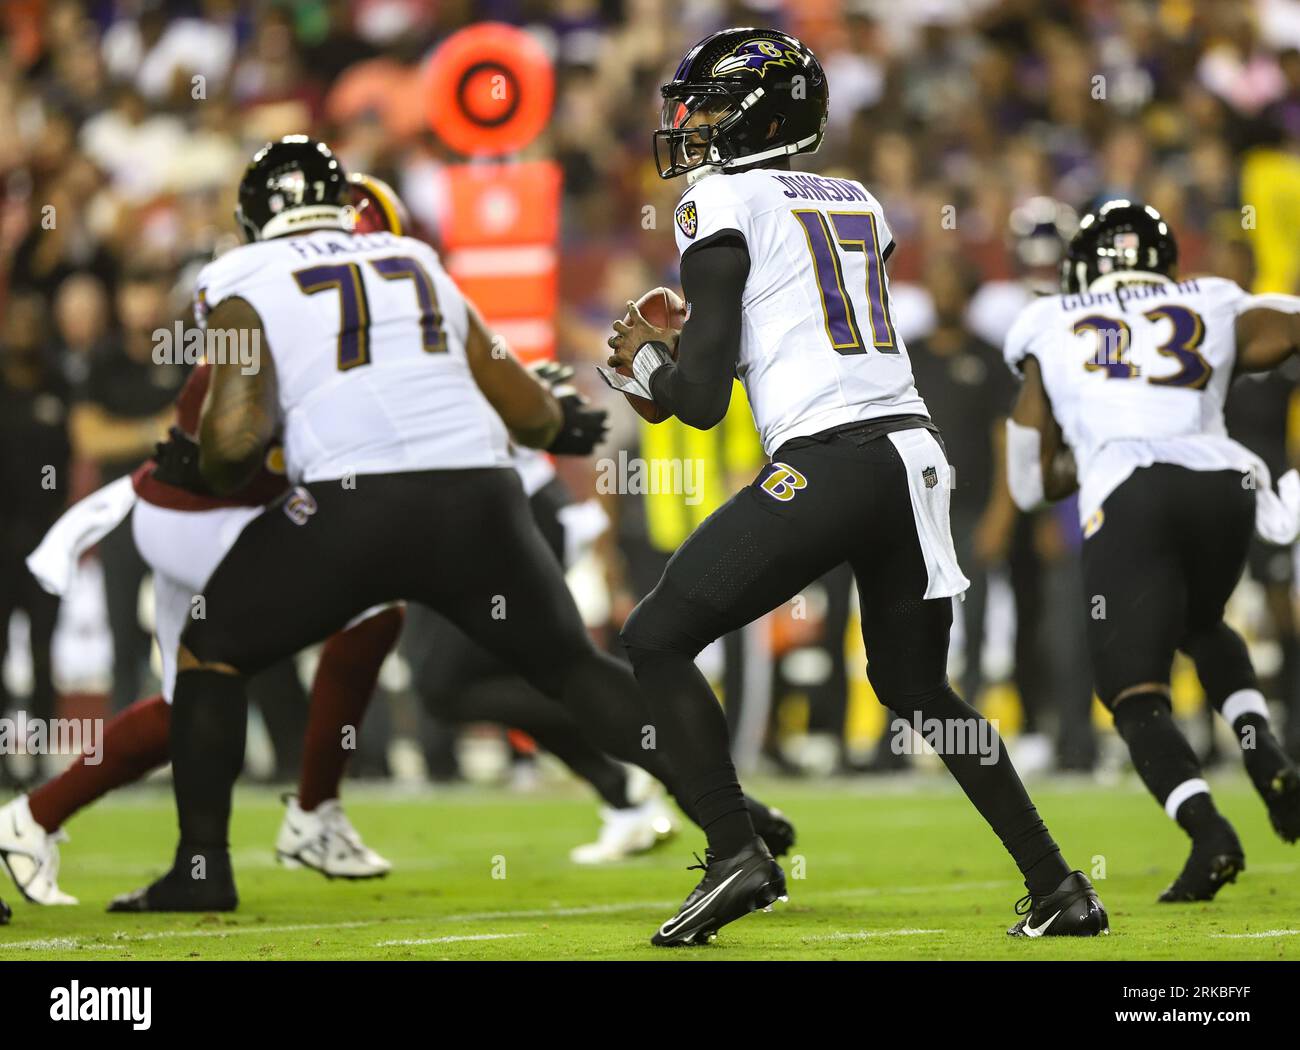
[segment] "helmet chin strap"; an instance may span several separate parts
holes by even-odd
[[[818,135],[814,134],[798,141],[757,153],[749,154],[723,162],[721,166],[724,170],[733,170],[751,166],[762,161],[782,156],[793,155],[801,152],[816,141]]]
[[[712,175],[719,173],[723,170],[720,165],[712,164],[698,167],[691,170],[686,173],[687,186],[692,187],[702,180]]]

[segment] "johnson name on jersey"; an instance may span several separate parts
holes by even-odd
[[[733,174],[717,173],[703,178],[686,191],[674,213],[676,239],[681,253],[729,229],[741,232],[747,244],[751,264],[743,295],[742,335],[737,375],[745,387],[766,452],[771,456],[785,441],[856,421],[902,414],[929,415],[915,388],[907,350],[893,325],[884,263],[894,242],[880,205],[858,181],[758,168]]]
[[[294,481],[330,480],[358,474],[502,466],[509,464],[507,431],[474,382],[466,356],[468,305],[431,248],[421,241],[388,233],[355,234],[324,229],[299,236],[252,242],[220,256],[201,271],[197,283],[196,313],[202,325],[207,312],[229,297],[244,298],[260,315],[277,378],[287,470]]]
[[[1004,355],[1009,366],[1018,374],[1029,355],[1037,359],[1054,415],[1075,457],[1080,485],[1080,513],[1086,532],[1096,527],[1104,498],[1137,468],[1161,461],[1200,470],[1255,470],[1257,457],[1228,437],[1222,412],[1236,361],[1235,320],[1250,298],[1237,284],[1223,278],[1201,277],[1180,281],[1147,279],[1111,282],[1112,290],[1046,296],[1033,302],[1019,316],[1005,340]]]

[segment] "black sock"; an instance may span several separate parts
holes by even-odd
[[[654,698],[654,717],[658,746],[668,760],[677,783],[676,795],[707,835],[709,847],[717,856],[733,855],[756,837],[748,806],[731,761],[727,724],[722,708],[691,656],[684,653],[641,650],[629,646],[628,650],[636,670],[636,677],[647,695]]]
[[[171,747],[174,789],[180,824],[181,848],[196,856],[227,851],[233,787],[243,766],[247,718],[247,704],[242,677],[205,670],[187,670],[178,674],[171,723]]]
[[[1169,701],[1161,692],[1131,694],[1117,703],[1113,711],[1116,730],[1127,745],[1136,770],[1145,785],[1163,808],[1176,788],[1191,781],[1202,780],[1203,772],[1193,750],[1174,722]],[[1220,830],[1224,821],[1215,808],[1207,790],[1189,796],[1176,810],[1175,819],[1193,839],[1213,834]]]
[[[728,760],[724,766],[684,784],[695,804],[701,828],[705,831],[710,849],[718,856],[728,856],[738,852],[755,838],[755,832],[745,797],[739,785],[732,763]]]
[[[1027,889],[1037,897],[1053,892],[1071,871],[1028,795],[994,727],[947,685],[917,705],[923,728],[929,719],[959,740],[989,743],[990,747],[981,755],[979,747],[943,747],[944,739],[930,741],[963,791],[1001,840],[1022,873]]]
[[[1277,775],[1291,765],[1288,757],[1272,731],[1264,698],[1258,687],[1253,665],[1244,638],[1220,621],[1188,639],[1185,648],[1195,661],[1199,678],[1210,705],[1223,716],[1237,735],[1247,773],[1259,794],[1267,796]],[[1296,638],[1287,634],[1280,641],[1283,656],[1281,676],[1285,692],[1297,672]]]
[[[1257,792],[1263,796],[1271,795],[1275,778],[1291,766],[1291,762],[1272,730],[1263,696],[1254,688],[1237,691],[1215,706],[1230,724],[1238,739],[1245,768]]]
[[[460,724],[475,722],[493,722],[528,733],[541,747],[561,760],[577,775],[588,781],[608,806],[618,809],[626,808],[631,804],[627,796],[627,772],[624,766],[604,753],[589,740],[573,716],[559,704],[517,677],[493,677],[457,690],[456,697],[425,697],[431,712],[445,721]]]
[[[1209,792],[1198,792],[1189,797],[1179,805],[1175,817],[1177,824],[1196,842],[1219,838],[1225,822],[1223,816],[1218,813]]]

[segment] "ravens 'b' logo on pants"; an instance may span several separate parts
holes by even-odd
[[[780,501],[785,502],[794,498],[796,492],[807,487],[807,479],[803,474],[786,464],[773,462],[770,466],[769,472],[761,483],[761,487],[767,494]]]

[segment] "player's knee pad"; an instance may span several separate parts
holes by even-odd
[[[1209,627],[1190,633],[1181,647],[1193,661],[1209,703],[1218,710],[1229,696],[1242,690],[1257,688],[1256,677],[1244,639],[1222,620]]]
[[[708,644],[692,636],[686,628],[691,619],[684,603],[676,600],[661,586],[639,604],[628,618],[620,634],[621,640],[634,667],[656,655],[671,654],[685,655],[692,659]]]
[[[956,695],[946,683],[919,691],[904,689],[891,689],[889,683],[872,678],[871,681],[879,702],[897,715],[909,719],[915,715],[923,715],[934,708],[944,706],[950,696],[955,699]]]
[[[943,669],[937,667],[933,673],[923,673],[923,669],[892,657],[880,657],[868,660],[867,675],[878,700],[884,706],[900,714],[908,714],[923,708],[951,690]]]
[[[178,673],[194,670],[209,670],[228,675],[242,675],[250,672],[240,665],[240,661],[231,655],[234,647],[224,644],[220,633],[205,620],[193,620],[182,634],[178,656]]]
[[[1167,694],[1154,690],[1127,694],[1107,705],[1112,713],[1116,730],[1124,741],[1131,743],[1131,739],[1156,721],[1171,718],[1172,706]]]

